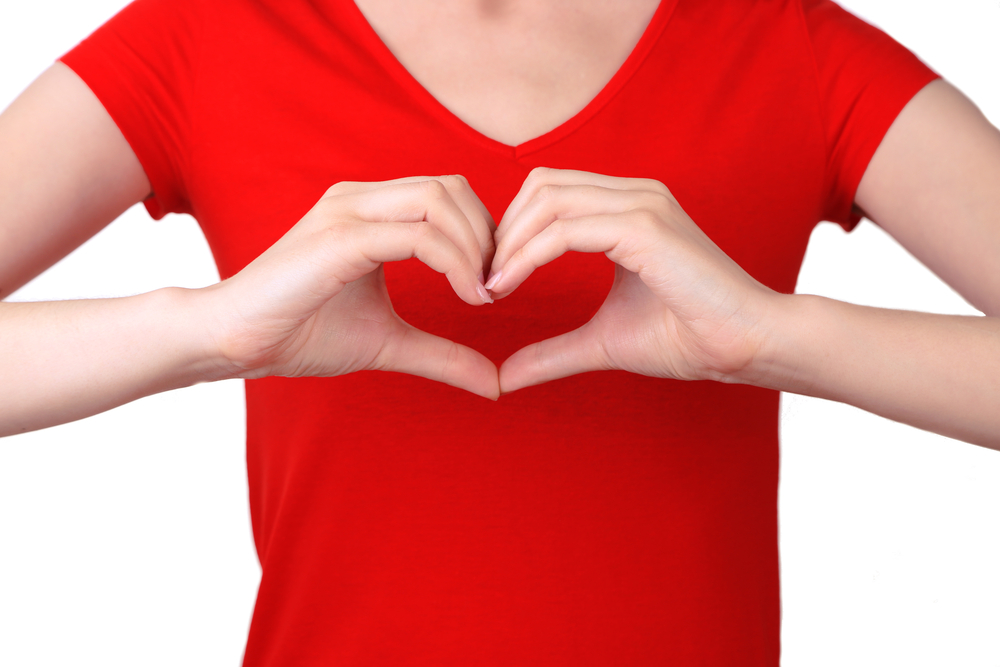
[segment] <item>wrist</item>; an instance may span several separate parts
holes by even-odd
[[[759,320],[754,336],[756,343],[755,352],[749,363],[728,377],[726,381],[786,391],[792,390],[801,391],[801,385],[808,382],[806,363],[811,353],[809,347],[818,345],[822,332],[819,323],[827,299],[810,295],[772,293],[769,297],[763,315]]]
[[[147,296],[161,300],[161,307],[171,313],[170,324],[178,327],[175,338],[182,346],[187,368],[194,377],[193,383],[239,378],[243,369],[228,355],[227,332],[221,312],[222,301],[217,284],[205,288],[191,289],[173,287],[154,291]]]
[[[243,296],[247,291],[245,284],[238,285],[239,276],[195,291],[193,298],[195,315],[204,327],[203,336],[208,372],[219,376],[212,379],[255,379],[275,374],[275,353],[281,346],[274,341],[275,326],[273,322],[250,321],[246,314],[254,313],[259,321],[261,310],[266,304],[253,298],[248,299]]]

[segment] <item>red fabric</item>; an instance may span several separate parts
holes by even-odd
[[[249,483],[254,535],[263,573],[244,665],[778,665],[780,620],[777,540],[778,394],[769,390],[709,383],[680,383],[605,371],[521,391],[493,403],[423,379],[387,373],[363,373],[335,379],[269,379],[247,382]],[[543,165],[662,180],[708,234],[756,278],[781,292],[792,292],[811,228],[823,217],[851,227],[853,193],[876,146],[902,106],[935,75],[901,46],[826,0],[772,2],[664,0],[632,56],[596,100],[566,125],[515,148],[481,136],[445,110],[403,70],[349,0],[139,0],[63,58],[100,97],[143,163],[155,190],[149,212],[190,211],[202,225],[224,277],[234,274],[284,233],[337,180],[381,180],[417,174],[462,173],[498,220],[532,166]],[[413,260],[385,267],[396,311],[413,324],[475,347],[499,362],[524,344],[577,327],[594,314],[612,282],[612,265],[601,255],[570,254],[540,270],[510,298],[481,309],[460,303],[443,278]]]

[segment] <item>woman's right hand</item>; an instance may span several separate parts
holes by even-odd
[[[339,182],[282,238],[234,277],[204,290],[206,309],[222,357],[234,377],[253,378],[268,376],[336,376],[363,370],[397,371],[437,380],[495,400],[499,395],[497,367],[479,352],[412,327],[395,315],[385,285],[382,263],[415,257],[447,277],[458,297],[474,307],[492,301],[483,284],[483,271],[492,259],[494,222],[463,176],[447,176],[438,178],[417,177],[377,183]]]

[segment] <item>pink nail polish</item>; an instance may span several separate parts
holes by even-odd
[[[478,294],[484,303],[494,303],[492,298],[487,291],[487,290],[482,284],[478,284],[476,289]]]
[[[496,285],[500,280],[502,276],[503,272],[502,270],[492,276],[485,286],[486,289],[491,289],[496,286]]]

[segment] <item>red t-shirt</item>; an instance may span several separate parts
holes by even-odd
[[[399,374],[370,372],[332,379],[266,379],[247,382],[249,483],[254,536],[263,572],[244,665],[701,665],[778,665],[780,622],[777,537],[778,393],[753,387],[668,381],[615,372],[585,374],[517,392],[493,403],[445,385]],[[155,218],[174,211],[193,213],[204,230],[223,277],[232,276],[294,225],[333,182],[463,173],[497,220],[531,168],[539,165],[661,180],[708,235],[754,277],[778,291],[791,293],[811,230],[823,218],[851,227],[854,190],[883,135],[904,104],[935,75],[893,40],[825,0],[664,0],[633,53],[600,94],[582,112],[551,132],[514,148],[486,138],[446,111],[397,62],[350,0],[138,0],[62,59],[95,91],[132,146],[156,191],[146,206]],[[498,362],[525,344],[578,327],[596,311],[610,287],[614,267],[603,255],[570,254],[539,270],[511,297],[477,309],[457,299],[444,278],[414,260],[385,266],[396,312],[416,326],[472,346]]]

